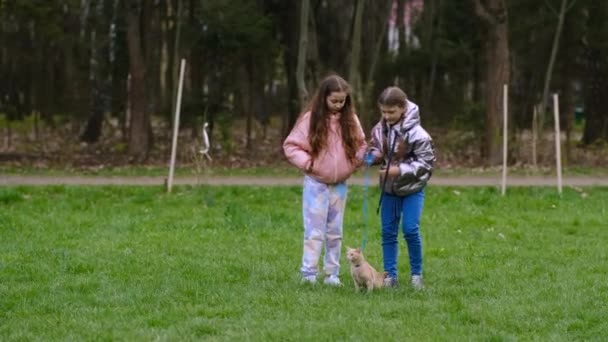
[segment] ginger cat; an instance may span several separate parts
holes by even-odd
[[[384,283],[385,272],[384,274],[377,271],[366,261],[359,247],[356,249],[347,247],[347,258],[350,263],[350,269],[352,278],[354,282],[356,292],[358,292],[361,287],[365,287],[368,293],[375,289],[383,287]]]

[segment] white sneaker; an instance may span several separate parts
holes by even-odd
[[[412,287],[417,290],[421,290],[424,289],[424,285],[423,280],[421,275],[412,275],[411,280]]]
[[[315,275],[312,275],[308,276],[303,276],[301,280],[301,283],[306,284],[316,284],[317,280]]]
[[[338,287],[343,285],[342,284],[338,276],[334,275],[330,275],[325,278],[324,283],[326,285],[334,286]]]
[[[399,287],[399,283],[397,279],[389,276],[386,276],[384,279],[384,287],[389,288],[395,288]]]

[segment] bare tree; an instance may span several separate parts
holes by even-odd
[[[560,42],[560,39],[565,19],[566,13],[574,4],[577,0],[574,0],[568,4],[568,0],[561,0],[561,4],[559,12],[557,12],[547,3],[548,5],[558,17],[558,21],[553,41],[548,66],[545,75],[540,110],[538,120],[538,126],[541,133],[544,126],[547,103],[549,94],[549,90],[554,66]]]
[[[89,143],[94,143],[98,141],[101,135],[105,110],[105,100],[108,94],[105,94],[106,86],[106,78],[104,77],[107,61],[102,51],[103,42],[106,38],[102,34],[107,23],[104,17],[104,1],[98,1],[95,5],[95,9],[89,17],[90,26],[89,39],[90,58],[89,59],[89,117],[84,131],[80,139]]]
[[[136,162],[142,162],[147,159],[150,148],[151,135],[149,115],[146,110],[146,99],[145,64],[142,45],[142,37],[140,28],[142,17],[142,4],[140,0],[130,0],[128,3],[127,26],[128,24],[127,33],[131,79],[131,87],[130,98],[131,110],[129,144],[129,154],[133,157]]]
[[[501,141],[502,107],[502,94],[503,84],[508,84],[510,75],[507,10],[505,0],[473,0],[476,14],[485,25],[485,35],[486,79],[485,89],[486,103],[486,126],[484,150],[482,151],[487,163],[491,165],[499,164],[502,158]]]
[[[364,127],[375,124],[376,118],[374,114],[374,106],[373,93],[378,63],[380,59],[383,45],[386,37],[391,7],[391,3],[387,2],[383,4],[379,4],[368,9],[366,13],[366,17],[372,17],[365,21],[366,28],[362,31],[363,37],[363,41],[367,43],[370,48],[362,51],[362,58],[367,58],[362,64],[361,73],[365,78],[361,80],[361,88],[358,96],[359,102],[358,114]]]
[[[181,62],[180,53],[181,46],[180,46],[183,11],[183,5],[181,0],[177,0],[177,11],[176,11],[174,24],[175,30],[175,37],[173,49],[173,53],[172,76],[172,84],[174,85],[178,84],[179,70],[179,66]],[[171,108],[172,112],[175,112],[175,106],[177,98],[177,88],[175,85],[173,88],[171,100]]]
[[[358,0],[356,5],[356,9],[354,21],[354,25],[352,41],[352,46],[349,70],[349,80],[353,86],[355,93],[359,93],[361,90],[361,84],[359,68],[361,53],[362,23],[363,13],[365,5],[365,0]],[[357,96],[357,98],[361,99],[361,96]]]
[[[424,45],[427,44],[430,51],[431,58],[430,63],[430,70],[428,74],[428,79],[423,84],[422,100],[423,108],[430,109],[437,76],[437,68],[440,51],[440,34],[435,31],[440,31],[443,24],[443,0],[433,0],[431,3],[431,9],[426,22]]]
[[[608,2],[604,1],[590,1],[587,10],[588,14],[587,23],[587,30],[583,39],[585,54],[585,124],[582,141],[586,145],[593,144],[601,141],[608,142],[608,117],[607,113],[608,103],[608,57],[608,37],[608,25],[606,18],[608,11]]]
[[[299,40],[298,57],[296,73],[296,77],[298,85],[300,105],[304,104],[308,97],[308,93],[305,81],[305,71],[307,56],[308,32],[308,24],[310,1],[308,0],[303,0],[302,3],[300,17],[300,31]]]

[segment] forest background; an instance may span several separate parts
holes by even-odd
[[[176,101],[180,59],[187,61],[182,99],[178,163],[185,166],[200,160],[203,123],[209,123],[212,162],[229,167],[267,166],[283,162],[281,144],[319,80],[329,73],[340,73],[353,85],[357,111],[367,132],[380,117],[374,101],[385,86],[396,84],[421,106],[422,123],[435,139],[439,168],[496,166],[502,162],[503,84],[508,85],[508,163],[513,166],[548,168],[555,164],[552,95],[558,93],[564,167],[605,167],[608,159],[608,1],[587,0],[406,0],[402,1],[342,0],[187,0],[0,0],[0,162],[11,167],[100,167],[122,165],[158,165],[168,163]]]

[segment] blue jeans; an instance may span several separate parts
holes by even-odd
[[[402,226],[404,238],[407,244],[411,271],[412,275],[422,275],[422,242],[419,228],[420,220],[424,203],[425,193],[423,188],[421,191],[403,197],[384,193],[382,198],[381,209],[382,233],[382,241],[384,264],[384,269],[390,277],[397,278],[398,240],[399,222],[403,216]]]

